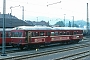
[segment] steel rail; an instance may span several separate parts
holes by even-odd
[[[90,51],[88,50],[84,51],[78,53],[67,55],[63,57],[55,59],[56,60],[64,60],[62,59],[69,60],[73,60],[80,59],[87,56],[90,56]]]
[[[82,48],[89,47],[90,45],[90,44],[84,44],[84,45],[72,47],[62,49],[58,49],[47,51],[39,52],[31,54],[22,55],[16,56],[5,58],[3,59],[5,60],[14,59],[18,60],[16,59],[22,59],[33,58],[42,56],[52,54],[62,52],[74,50]],[[2,60],[1,58],[0,60]]]

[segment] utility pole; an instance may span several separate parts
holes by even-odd
[[[11,16],[12,14],[12,8],[18,7],[22,7],[22,19],[24,22],[24,6],[19,6],[21,5],[17,6],[11,7],[13,6],[10,7],[11,11]]]
[[[72,16],[73,18],[73,22],[72,27],[74,27],[74,16]]]
[[[17,6],[11,7],[13,6],[10,7],[11,11],[11,16],[12,14],[12,8],[19,7],[23,8],[22,9],[22,20],[24,21],[24,6],[19,6],[21,5]],[[24,26],[24,22],[23,23]]]
[[[20,6],[22,7],[22,14],[23,26],[24,24],[24,6]]]
[[[89,22],[88,11],[88,2],[87,4],[87,34],[89,34]]]
[[[10,7],[11,11],[11,16],[12,14],[12,6]]]
[[[64,14],[64,28],[66,24],[65,23],[65,15],[67,14]]]
[[[22,6],[22,19],[24,22],[24,6]]]
[[[13,6],[15,7],[11,6],[10,8],[11,10],[11,16],[12,14],[12,8],[19,7],[20,7],[20,5],[18,6]]]
[[[53,4],[61,3],[61,1],[58,2],[50,4],[47,4],[47,8],[49,5],[55,5]],[[49,22],[49,24],[50,24],[50,23]]]
[[[5,52],[5,46],[6,48],[5,44],[6,40],[5,42],[5,20],[6,8],[6,0],[3,0],[3,34],[2,47],[2,52],[1,56],[7,56]]]
[[[36,17],[37,23],[36,23],[38,26],[38,17]]]

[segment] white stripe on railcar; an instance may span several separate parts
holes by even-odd
[[[24,37],[10,37],[13,38],[26,38]]]

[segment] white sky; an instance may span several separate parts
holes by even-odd
[[[87,14],[86,9],[86,5],[87,1],[89,4],[90,2],[90,0],[6,0],[6,13],[10,13],[11,12],[10,7],[13,6],[13,7],[16,6],[20,6],[18,5],[24,6],[25,11],[24,12],[24,20],[29,20],[29,17],[36,16],[34,17],[43,16],[53,18],[54,17],[59,18],[63,18],[64,14],[66,14],[66,19],[72,19],[72,16],[76,17],[75,18],[75,20],[81,19],[86,20],[86,12]],[[14,15],[20,19],[22,19],[22,8],[18,7],[14,7],[16,8],[12,8],[12,15]],[[0,11],[2,14],[3,8],[3,0],[0,0]],[[56,3],[58,4],[49,5],[47,8],[47,4],[50,4],[58,2],[61,1],[61,3]],[[90,8],[90,3],[89,5]],[[90,13],[89,14],[90,16]]]

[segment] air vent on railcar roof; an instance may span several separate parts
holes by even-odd
[[[18,27],[16,27],[12,29],[16,30],[20,30],[19,29]]]

